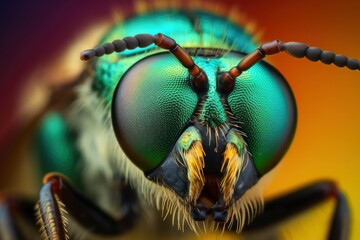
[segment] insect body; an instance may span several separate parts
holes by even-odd
[[[66,150],[75,154],[66,157],[62,166],[54,168],[58,156],[53,157],[53,150],[58,148],[56,144],[49,145],[47,137],[48,129],[43,127],[38,141],[48,150],[42,157],[42,162],[50,162],[49,170],[61,171],[96,198],[96,204],[79,195],[62,176],[55,174],[46,175],[37,208],[38,221],[44,236],[50,239],[67,239],[67,215],[99,234],[121,234],[131,226],[136,216],[135,204],[143,199],[153,204],[165,214],[171,214],[180,229],[185,227],[185,222],[194,232],[199,232],[199,222],[205,221],[208,228],[213,230],[220,224],[239,233],[246,222],[254,219],[263,210],[263,203],[260,193],[257,189],[258,181],[278,163],[289,146],[295,131],[296,123],[296,109],[294,97],[285,79],[274,67],[260,60],[264,57],[284,51],[296,57],[306,57],[313,61],[320,61],[359,70],[359,62],[346,57],[298,43],[269,42],[256,49],[257,45],[242,28],[221,17],[206,12],[171,12],[165,11],[140,15],[114,27],[102,38],[101,46],[83,52],[81,56],[84,61],[101,56],[89,64],[89,71],[80,77],[85,80],[78,89],[78,98],[68,112],[63,117],[47,118],[43,126],[59,121],[58,125],[67,124],[69,133],[74,134],[74,138],[63,137],[53,140],[58,144],[62,142]],[[331,183],[321,183],[292,194],[290,200],[281,199],[271,204],[295,205],[305,197],[312,203],[325,198],[335,191],[339,205],[338,212],[346,214],[346,201]],[[334,228],[329,236],[344,236],[347,226],[338,229],[338,216],[334,215]],[[80,160],[83,165],[84,178],[78,180],[75,168],[65,168],[66,164],[72,166]],[[261,218],[269,222],[270,214],[265,205],[264,214],[252,225],[261,229]],[[117,222],[96,205],[100,206],[108,212],[121,212]],[[101,184],[100,177],[104,179],[104,183],[120,183],[116,186],[94,187]],[[75,149],[68,147],[68,141],[74,141]],[[129,36],[115,41],[120,36]]]

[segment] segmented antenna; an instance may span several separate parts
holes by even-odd
[[[239,76],[240,76],[242,72],[248,69],[252,66],[257,62],[262,59],[267,55],[273,55],[284,51],[291,56],[298,58],[306,57],[308,59],[312,61],[320,61],[325,64],[329,64],[333,63],[339,67],[346,67],[352,70],[360,70],[360,62],[355,59],[350,59],[344,55],[336,54],[330,51],[325,51],[319,48],[315,47],[310,47],[304,43],[294,42],[287,42],[285,43],[278,40],[274,40],[263,44],[257,49],[251,53],[247,55],[240,61],[238,65],[232,68],[227,72],[223,76],[223,81],[230,81],[231,78],[234,79]]]
[[[155,35],[145,34],[139,34],[132,37],[126,37],[122,39],[115,40],[111,43],[106,43],[101,46],[98,46],[93,49],[83,51],[80,55],[80,59],[84,61],[88,61],[95,57],[100,57],[106,54],[111,54],[114,52],[121,52],[127,49],[129,50],[137,48],[143,48],[148,46],[154,44],[162,48],[170,51],[180,62],[184,67],[188,69],[190,75],[194,77],[194,83],[201,87],[207,84],[207,78],[205,74],[194,62],[190,55],[180,46],[171,38],[165,35],[159,33]]]
[[[305,57],[311,61],[320,61],[325,64],[329,64],[333,63],[339,67],[346,67],[352,70],[360,70],[360,62],[355,59],[350,59],[344,55],[336,54],[330,51],[325,51],[316,47],[310,47],[304,43],[294,42],[283,42],[278,40],[274,40],[263,44],[257,49],[243,58],[239,63],[228,71],[222,74],[218,79],[218,84],[221,90],[225,94],[229,94],[234,87],[234,79],[242,74],[242,72],[248,69],[267,55],[273,55],[284,51],[291,56],[299,58]],[[121,52],[127,49],[130,50],[138,47],[143,48],[153,44],[170,51],[180,62],[184,67],[188,69],[189,73],[193,78],[192,81],[193,85],[197,91],[201,92],[208,88],[208,80],[206,75],[194,62],[189,54],[171,38],[160,33],[155,35],[145,34],[139,34],[132,37],[126,37],[122,39],[115,40],[111,43],[106,43],[93,49],[83,51],[80,55],[81,60],[88,61],[95,57],[100,57],[106,54],[110,54],[114,52]]]

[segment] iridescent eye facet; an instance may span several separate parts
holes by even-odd
[[[297,114],[295,102],[293,94],[288,84],[282,75],[274,68],[270,65],[264,62],[259,62],[236,78],[234,88],[228,96],[228,101],[231,111],[241,123],[241,130],[246,134],[246,138],[257,169],[260,174],[264,174],[274,167],[280,160],[285,153],[291,142],[295,131]],[[234,66],[243,56],[231,53],[226,57],[228,60],[227,65],[230,67]]]
[[[118,140],[123,150],[132,162],[145,172],[149,172],[158,166],[165,158],[175,143],[177,138],[185,127],[192,115],[197,103],[197,96],[189,82],[189,75],[187,70],[170,53],[159,53],[143,59],[130,68],[121,79],[115,91],[114,96],[112,110],[113,127]]]

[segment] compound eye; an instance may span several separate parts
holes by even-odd
[[[230,75],[228,72],[224,72],[219,74],[218,73],[217,82],[217,88],[219,92],[226,95],[230,94],[231,91],[233,91],[235,83],[235,81]]]
[[[235,79],[234,88],[227,97],[229,107],[236,118],[241,124],[241,129],[246,135],[248,146],[253,158],[256,169],[260,175],[264,175],[269,171],[281,160],[289,146],[294,135],[296,126],[296,108],[294,96],[288,84],[282,75],[272,66],[264,62],[259,62],[246,71],[240,76]],[[241,54],[232,53],[227,56],[229,59],[229,66],[233,66],[234,62],[230,61],[236,58],[241,58]],[[223,86],[223,90],[228,90],[232,88],[226,88],[225,81],[220,78],[218,84],[219,86]]]
[[[185,128],[195,109],[198,100],[197,96],[189,82],[189,74],[186,68],[181,65],[178,60],[168,53],[161,53],[152,55],[141,60],[135,64],[123,75],[114,93],[112,104],[112,121],[115,134],[122,149],[129,159],[138,167],[145,172],[150,172],[160,165],[172,149],[181,131]]]

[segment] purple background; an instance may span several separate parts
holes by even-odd
[[[0,28],[1,34],[0,41],[1,51],[0,64],[1,68],[0,89],[0,110],[3,117],[0,118],[0,146],[4,146],[5,140],[10,135],[15,123],[14,115],[16,103],[21,86],[33,69],[40,67],[43,62],[62,53],[58,52],[68,43],[67,39],[72,40],[82,28],[90,23],[95,22],[105,17],[108,18],[112,11],[112,7],[121,5],[126,12],[127,6],[124,1],[115,0],[99,1],[92,0],[88,1],[66,1],[56,2],[44,0],[29,1],[23,0],[18,1],[2,1],[0,8]]]

